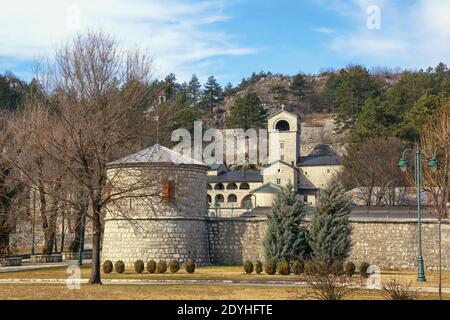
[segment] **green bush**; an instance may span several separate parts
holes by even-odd
[[[279,262],[278,267],[278,273],[281,275],[289,275],[290,273],[290,268],[289,263],[285,260],[283,260]]]
[[[111,273],[113,270],[113,263],[109,260],[105,260],[102,266],[102,268],[104,273]]]
[[[149,273],[155,273],[156,269],[156,262],[152,259],[147,262],[146,268]]]
[[[303,262],[299,260],[295,260],[292,265],[291,270],[295,275],[299,275],[303,273],[304,271],[304,266]]]
[[[335,275],[340,276],[344,274],[344,267],[342,262],[338,260],[335,260],[331,265],[331,273]]]
[[[368,267],[370,266],[369,263],[365,262],[362,262],[359,267],[359,270],[360,276],[367,278],[369,276],[367,272]]]
[[[115,263],[114,268],[117,273],[123,273],[125,270],[125,265],[123,261],[119,260]]]
[[[157,264],[156,271],[158,273],[165,273],[167,270],[167,264],[165,260],[160,259]]]
[[[258,275],[260,275],[261,274],[263,270],[263,266],[261,262],[262,261],[257,261],[255,266],[255,270]]]
[[[307,275],[311,275],[315,273],[315,268],[314,264],[312,260],[307,260],[304,264],[304,273]]]
[[[276,265],[275,261],[269,259],[269,260],[266,261],[265,266],[265,272],[270,275],[272,275],[276,273]]]
[[[349,261],[349,262],[346,263],[345,268],[345,273],[348,277],[352,277],[355,273],[356,267],[354,263]]]
[[[188,259],[186,263],[186,264],[185,268],[188,273],[194,273],[195,271],[196,266],[194,261],[192,259]]]
[[[180,268],[180,264],[178,260],[171,260],[169,264],[169,269],[171,273],[176,273],[178,272]]]
[[[134,268],[136,273],[142,273],[144,270],[144,266],[145,268],[144,262],[141,260],[137,260],[134,264]]]
[[[244,263],[244,269],[247,274],[251,274],[253,272],[254,268],[253,263],[251,261],[247,260]]]

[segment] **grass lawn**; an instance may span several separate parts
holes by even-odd
[[[82,285],[80,290],[71,290],[62,284],[0,284],[0,299],[171,299],[175,300],[190,299],[231,299],[270,300],[274,299],[287,300],[295,299],[305,293],[305,288],[299,288],[262,285],[255,286],[243,284],[159,284],[145,285],[107,284],[102,286]],[[194,274],[189,274],[183,269],[175,274],[168,273],[162,274],[136,274],[131,268],[122,274],[114,273],[102,274],[102,279],[138,279],[161,280],[213,280],[258,281],[298,281],[302,278],[294,275],[287,276],[275,275],[248,275],[243,272],[243,268],[238,266],[214,266],[212,267],[197,268]],[[67,279],[69,275],[64,267],[5,273],[0,273],[0,279]],[[416,281],[416,273],[412,271],[385,271],[382,275],[382,283],[393,278],[418,285]],[[350,299],[382,299],[380,292],[372,290],[359,290],[347,298]],[[427,272],[428,282],[419,285],[437,287],[437,272]],[[81,275],[83,279],[89,279],[90,265],[82,266]],[[420,299],[437,299],[437,293],[420,293]],[[444,287],[450,288],[450,272],[444,272]],[[450,300],[450,294],[445,294],[444,298]]]
[[[79,290],[75,289],[70,290],[64,285],[32,284],[25,284],[7,285],[0,285],[0,299],[23,299],[64,300],[68,299],[79,300],[100,300],[104,299],[117,300],[191,300],[220,300],[224,299],[235,300],[295,300],[298,296],[306,293],[303,288],[296,289],[270,286],[223,285],[149,285],[136,287],[138,285],[82,285]],[[383,299],[378,291],[359,290],[347,298],[351,300],[372,300]],[[422,293],[419,298],[426,300],[437,299],[437,294],[431,293]],[[450,294],[445,294],[444,299],[450,300]]]

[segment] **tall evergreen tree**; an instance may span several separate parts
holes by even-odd
[[[190,81],[189,82],[187,88],[187,98],[190,104],[195,107],[200,103],[201,97],[201,84],[196,74],[193,74]]]
[[[278,197],[272,208],[272,213],[268,216],[266,237],[264,241],[264,247],[266,258],[274,260],[278,262],[282,260],[290,261],[305,258],[309,251],[307,236],[307,229],[303,224],[305,216],[308,208],[303,203],[298,200],[294,189],[292,185],[288,185],[279,192]]]
[[[266,112],[259,98],[256,93],[249,93],[245,95],[237,98],[234,105],[232,106],[230,114],[226,121],[226,126],[233,128],[241,128],[245,129],[254,128],[261,128],[265,126],[266,122]]]
[[[348,257],[352,244],[351,238],[352,229],[349,222],[350,210],[350,197],[346,195],[345,191],[338,181],[333,180],[328,187],[321,191],[318,201],[310,226],[308,234],[309,242],[312,252],[312,256],[316,259],[330,262],[337,260],[342,261]]]
[[[203,91],[203,101],[205,104],[210,110],[211,114],[213,114],[213,108],[222,98],[222,89],[220,85],[217,81],[214,76],[210,76],[207,81],[205,85],[205,87]]]

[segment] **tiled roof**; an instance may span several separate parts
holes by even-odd
[[[223,182],[263,182],[263,177],[260,172],[261,171],[228,171],[230,172],[225,172],[216,176],[207,176],[208,182],[218,183]]]
[[[156,143],[156,145],[133,154],[124,157],[118,160],[112,162],[107,165],[129,164],[144,163],[163,163],[180,164],[199,165],[206,166],[203,163],[189,157],[176,152],[160,145]]]
[[[300,157],[299,161],[298,166],[312,166],[331,165],[340,165],[343,159],[339,156],[308,156],[306,157]]]
[[[270,182],[269,182],[251,191],[250,193],[269,193],[273,194],[274,193],[278,193],[281,189],[280,187]]]

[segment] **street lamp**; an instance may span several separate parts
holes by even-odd
[[[415,179],[417,198],[417,206],[418,228],[418,245],[419,249],[418,256],[418,282],[425,282],[426,280],[424,268],[424,262],[422,254],[422,236],[421,213],[421,180],[422,156],[419,145],[419,143],[416,143],[416,150],[415,167]],[[403,151],[402,156],[399,162],[399,166],[402,172],[406,172],[409,165],[409,161],[405,157],[406,152],[410,151],[413,152],[414,150],[410,148]],[[429,168],[433,171],[437,171],[438,162],[436,157],[432,157],[428,163]]]

